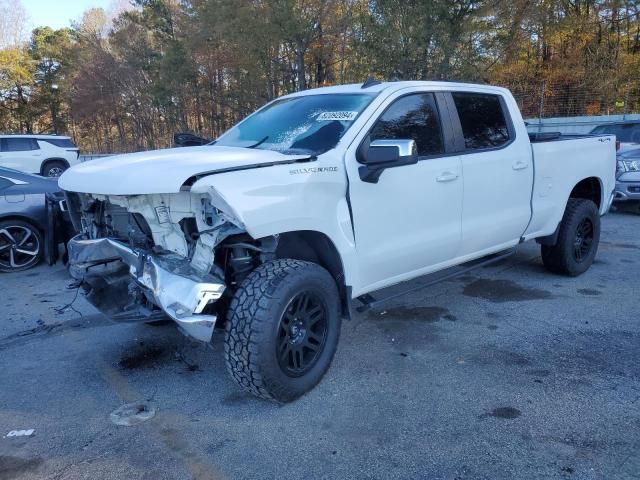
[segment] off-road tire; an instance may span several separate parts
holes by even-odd
[[[289,259],[281,259],[268,262],[258,267],[246,277],[232,298],[225,327],[225,353],[227,370],[235,381],[246,391],[261,398],[283,403],[293,401],[317,385],[331,364],[338,342],[341,323],[338,289],[332,276],[323,268],[315,263]],[[276,349],[282,343],[281,324],[296,298],[306,292],[313,296],[315,301],[323,306],[326,320],[326,329],[321,347],[314,361],[309,363],[308,371],[298,376],[292,376],[282,367]]]
[[[543,264],[549,271],[570,276],[578,276],[590,268],[597,252],[600,235],[600,215],[596,205],[592,200],[570,198],[568,202],[563,218],[560,224],[558,237],[556,245],[541,245],[541,251]],[[576,257],[578,230],[584,222],[589,222],[592,227],[592,235],[590,247],[580,261]]]

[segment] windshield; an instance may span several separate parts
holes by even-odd
[[[640,143],[640,124],[616,124],[612,125],[603,125],[595,128],[592,132],[594,134],[615,134],[617,140],[624,143]]]
[[[323,94],[321,95],[308,95],[278,100],[258,111],[220,137],[214,145],[266,149],[288,154],[303,154],[318,155],[335,147],[340,139],[375,96],[370,94]]]

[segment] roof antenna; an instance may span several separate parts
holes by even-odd
[[[381,84],[382,82],[373,78],[372,76],[369,76],[363,84],[362,83],[361,89],[365,89],[373,86]]]

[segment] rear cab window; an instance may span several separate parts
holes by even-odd
[[[500,148],[511,142],[513,135],[510,128],[510,123],[499,95],[491,94],[464,92],[452,92],[452,96],[458,115],[464,138],[465,151],[482,150]]]

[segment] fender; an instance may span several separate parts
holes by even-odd
[[[312,164],[280,164],[257,170],[239,170],[216,173],[199,178],[190,188],[191,193],[209,195],[211,204],[235,220],[237,224],[255,239],[296,231],[315,231],[326,235],[333,243],[341,257],[347,285],[357,285],[357,274],[355,259],[355,243],[351,216],[346,197],[347,180],[342,161],[330,156],[322,156]]]

